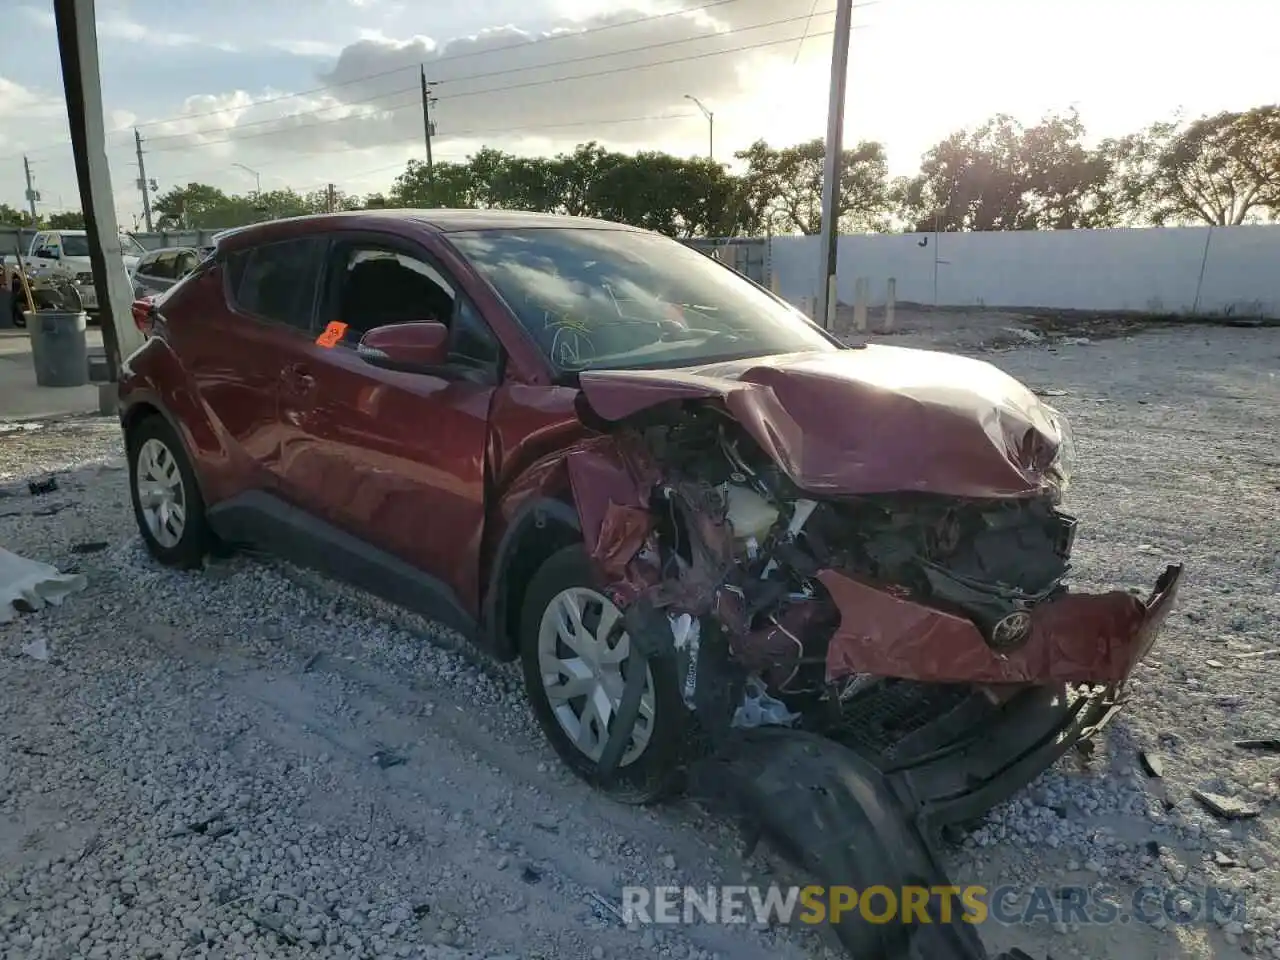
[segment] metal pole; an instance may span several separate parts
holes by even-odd
[[[422,104],[424,123],[424,129],[428,183],[434,192],[434,176],[432,152],[432,142],[433,126],[430,117],[430,105],[432,101],[430,94],[430,87],[425,74],[425,67],[420,64],[420,73]]]
[[[136,154],[139,173],[138,185],[141,191],[146,228],[149,233],[153,231],[152,217],[147,179],[144,162],[144,153],[142,147],[142,138],[135,127]]]
[[[24,156],[23,160],[26,185],[26,196],[28,201],[29,211],[32,222],[32,226],[35,227],[37,218],[36,199],[37,195],[33,187],[31,170],[28,157]]]
[[[121,360],[142,345],[144,339],[131,320],[132,289],[123,260],[108,163],[93,0],[53,0],[67,112],[82,210],[85,218],[93,276],[98,298],[110,379],[117,380]]]
[[[843,127],[853,0],[838,0],[833,42],[827,135],[822,202],[821,245],[818,295],[819,299],[818,322],[828,329],[832,326],[835,310],[835,280],[837,269],[839,186],[843,148]]]
[[[689,100],[695,104],[707,120],[709,126],[708,135],[709,139],[708,144],[708,160],[714,160],[714,113],[709,109],[696,97],[685,93],[684,98]]]

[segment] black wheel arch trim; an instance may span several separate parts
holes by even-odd
[[[477,642],[488,654],[501,661],[512,661],[519,654],[515,638],[508,636],[504,626],[508,618],[507,600],[509,584],[509,573],[519,546],[532,531],[544,529],[550,523],[557,523],[581,535],[581,522],[576,509],[566,502],[550,497],[539,497],[521,506],[507,526],[495,550],[485,593],[481,607],[480,628],[477,633]]]
[[[123,400],[118,409],[118,416],[128,452],[128,432],[133,424],[150,415],[158,415],[163,418],[182,446],[182,451],[187,459],[201,496],[207,507],[209,502],[201,475],[180,422],[157,396],[149,391],[139,390],[132,392],[127,400]],[[149,408],[149,412],[142,408]]]

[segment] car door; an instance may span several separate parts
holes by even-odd
[[[330,245],[321,289],[319,327],[333,321],[346,327],[339,339],[319,338],[283,382],[278,406],[282,432],[280,490],[300,505],[450,586],[464,605],[474,609],[478,592],[478,554],[484,518],[484,487],[489,405],[500,375],[497,340],[455,282],[421,246],[387,234],[338,235]],[[435,374],[392,371],[369,365],[355,352],[360,337],[371,328],[389,323],[437,319],[450,327],[452,348],[449,366]]]
[[[165,330],[202,403],[211,412],[231,448],[225,466],[228,476],[237,478],[234,485],[275,490],[280,450],[276,403],[282,372],[296,365],[312,346],[315,299],[325,241],[308,237],[270,242],[223,255],[217,266],[192,279]]]

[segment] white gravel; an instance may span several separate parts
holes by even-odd
[[[0,543],[12,551],[87,573],[91,586],[66,604],[0,628],[0,955],[6,958],[263,957],[621,958],[637,956],[755,958],[822,956],[810,934],[701,925],[676,931],[624,930],[592,896],[616,900],[621,884],[767,881],[768,859],[741,860],[730,828],[684,801],[651,812],[611,804],[563,772],[528,715],[514,669],[487,666],[438,629],[308,573],[243,557],[183,575],[152,564],[134,533],[115,423],[74,418],[0,436]],[[1246,913],[1222,924],[983,928],[991,946],[1021,946],[1036,957],[1280,957],[1279,756],[1231,747],[1232,739],[1280,736],[1280,643],[1280,452],[1280,331],[1191,328],[1069,346],[1036,345],[987,356],[1033,385],[1067,392],[1050,400],[1072,417],[1081,459],[1070,505],[1082,520],[1076,577],[1080,587],[1148,587],[1167,561],[1187,562],[1185,590],[1158,646],[1134,679],[1131,703],[1088,762],[1072,755],[950,853],[954,882],[1109,884],[1121,901],[1142,883],[1238,888]],[[1258,819],[1223,825],[1190,798],[1194,788],[1243,798],[1262,811]],[[32,498],[25,481],[61,469],[58,491]],[[1163,757],[1164,779],[1147,778],[1136,757],[1141,748]],[[19,653],[33,638],[44,637],[53,655],[42,663]],[[106,542],[100,552],[74,553],[74,544]]]

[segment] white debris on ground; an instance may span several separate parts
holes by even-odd
[[[798,958],[823,954],[813,935],[746,926],[624,930],[610,911],[622,885],[769,882],[771,863],[763,854],[742,862],[730,827],[685,801],[646,811],[609,803],[564,772],[534,726],[513,669],[488,666],[440,630],[311,574],[242,557],[199,573],[171,573],[148,560],[133,528],[115,424],[75,420],[0,437],[0,541],[8,550],[86,575],[88,588],[64,602],[0,628],[0,956],[109,958],[203,956],[614,958],[643,957]],[[1194,327],[1066,346],[1028,345],[986,357],[1042,389],[1072,418],[1080,462],[1069,505],[1081,518],[1076,579],[1081,588],[1149,587],[1167,562],[1186,561],[1184,591],[1158,645],[1134,679],[1131,702],[1088,759],[1072,755],[988,819],[948,856],[955,883],[1092,886],[1125,905],[1142,884],[1184,888],[1175,904],[1210,886],[1239,891],[1244,912],[1221,923],[984,925],[990,946],[1021,946],[1034,957],[1280,957],[1280,755],[1232,746],[1232,740],[1280,737],[1280,532],[1275,505],[1280,499],[1280,331]],[[1254,819],[1222,821],[1192,796],[1197,789],[1258,811]],[[48,493],[31,496],[26,481],[83,463]],[[44,662],[20,652],[40,640],[50,653]]]
[[[83,589],[87,582],[81,574],[63,574],[52,565],[17,555],[0,547],[0,624],[8,623],[21,613],[33,613],[43,609],[48,605],[58,605],[67,597]]]

